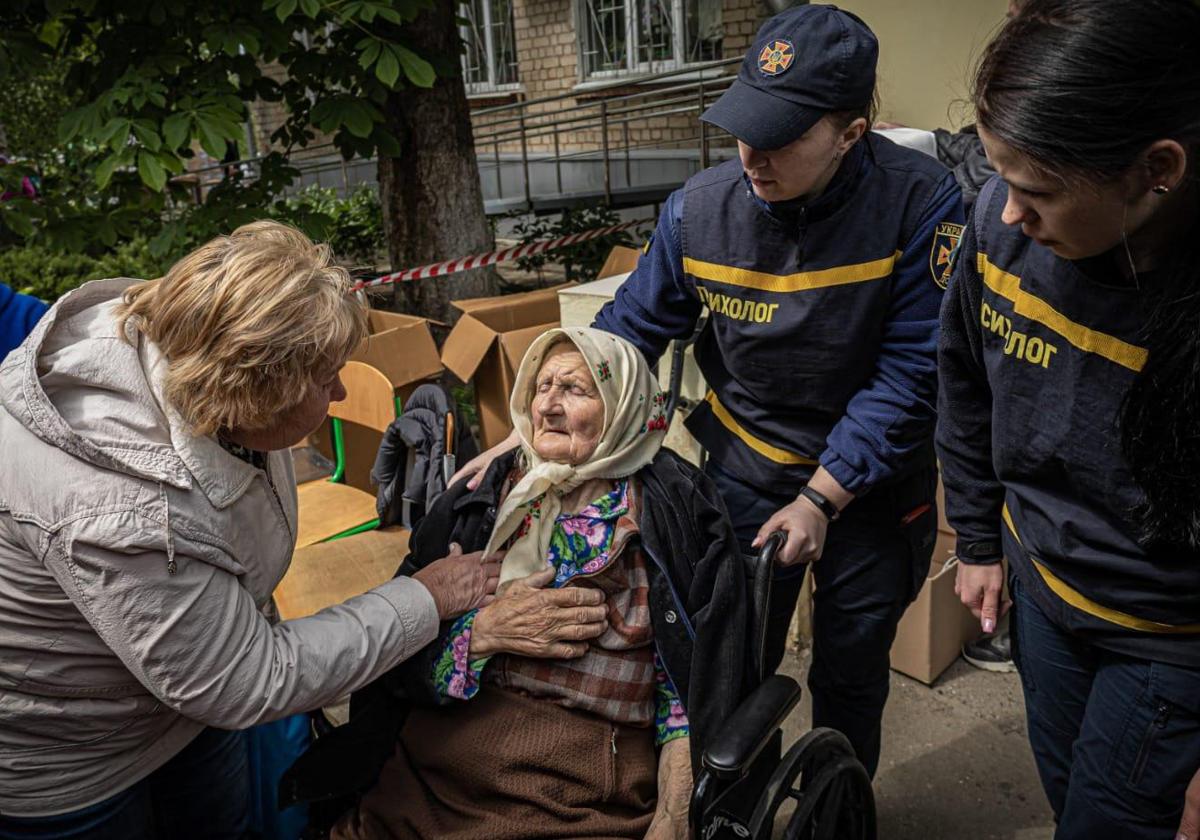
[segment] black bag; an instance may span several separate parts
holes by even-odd
[[[453,400],[439,385],[426,384],[417,388],[407,402],[400,417],[391,423],[385,433],[371,473],[371,481],[377,488],[377,511],[381,528],[396,524],[413,529],[446,486],[458,463],[462,464],[478,455],[478,449],[468,428],[459,420]]]

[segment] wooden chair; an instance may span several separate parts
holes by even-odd
[[[341,377],[348,396],[344,401],[330,404],[329,411],[336,469],[329,479],[308,482],[297,487],[299,514],[297,549],[373,529],[378,526],[375,504],[375,496],[345,484],[346,455],[342,422],[352,422],[383,433],[399,413],[400,407],[391,382],[378,369],[362,363],[351,361],[342,369]]]

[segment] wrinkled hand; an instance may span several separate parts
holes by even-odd
[[[456,617],[472,609],[490,604],[493,600],[500,574],[500,562],[503,558],[503,552],[498,553],[484,563],[482,551],[465,554],[457,543],[451,543],[450,552],[447,556],[432,563],[414,574],[413,578],[425,586],[434,599],[440,620],[445,620]]]
[[[787,532],[787,541],[778,553],[776,562],[783,567],[799,563],[812,563],[819,559],[823,551],[829,522],[822,511],[806,498],[802,496],[772,515],[760,529],[752,545],[756,549],[760,548],[770,534],[775,531]]]
[[[548,567],[542,571],[507,584],[494,601],[476,615],[471,635],[470,656],[474,658],[501,653],[511,653],[530,657],[568,659],[580,657],[587,651],[588,641],[601,635],[607,629],[605,597],[600,590],[578,587],[544,589],[555,578],[555,569]]]
[[[474,490],[492,462],[498,457],[508,452],[519,444],[519,438],[515,429],[505,440],[478,455],[460,468],[450,479],[449,486],[453,485],[463,478],[469,478],[468,489]]]
[[[1011,605],[1010,601],[1001,602],[1001,595],[1003,587],[1003,566],[999,563],[984,565],[973,565],[965,564],[959,561],[955,585],[955,592],[976,618],[980,619],[982,629],[984,633],[991,633],[995,631],[998,619],[1006,613]]]
[[[1184,809],[1180,825],[1177,833],[1176,840],[1200,840],[1200,770],[1196,771],[1186,791]]]
[[[656,811],[644,839],[648,840],[685,840],[688,836],[688,818],[692,786],[689,738],[679,738],[665,744],[660,753],[658,773],[658,797]]]

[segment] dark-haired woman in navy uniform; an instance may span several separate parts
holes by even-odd
[[[1200,834],[1200,191],[1196,178],[1200,152],[1200,5],[1190,0],[1031,0],[986,49],[974,87],[979,133],[999,176],[982,189],[958,253],[941,320],[939,441],[949,520],[958,532],[959,593],[976,614],[993,621],[1001,611],[1002,557],[1009,562],[1014,657],[1024,685],[1030,742],[1062,839],[1104,837],[1197,840]]]

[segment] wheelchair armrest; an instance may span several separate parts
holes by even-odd
[[[741,777],[753,763],[772,735],[782,724],[801,697],[801,688],[794,679],[781,675],[773,675],[765,680],[735,711],[722,725],[717,735],[708,746],[702,757],[702,766],[718,778],[727,779]]]

